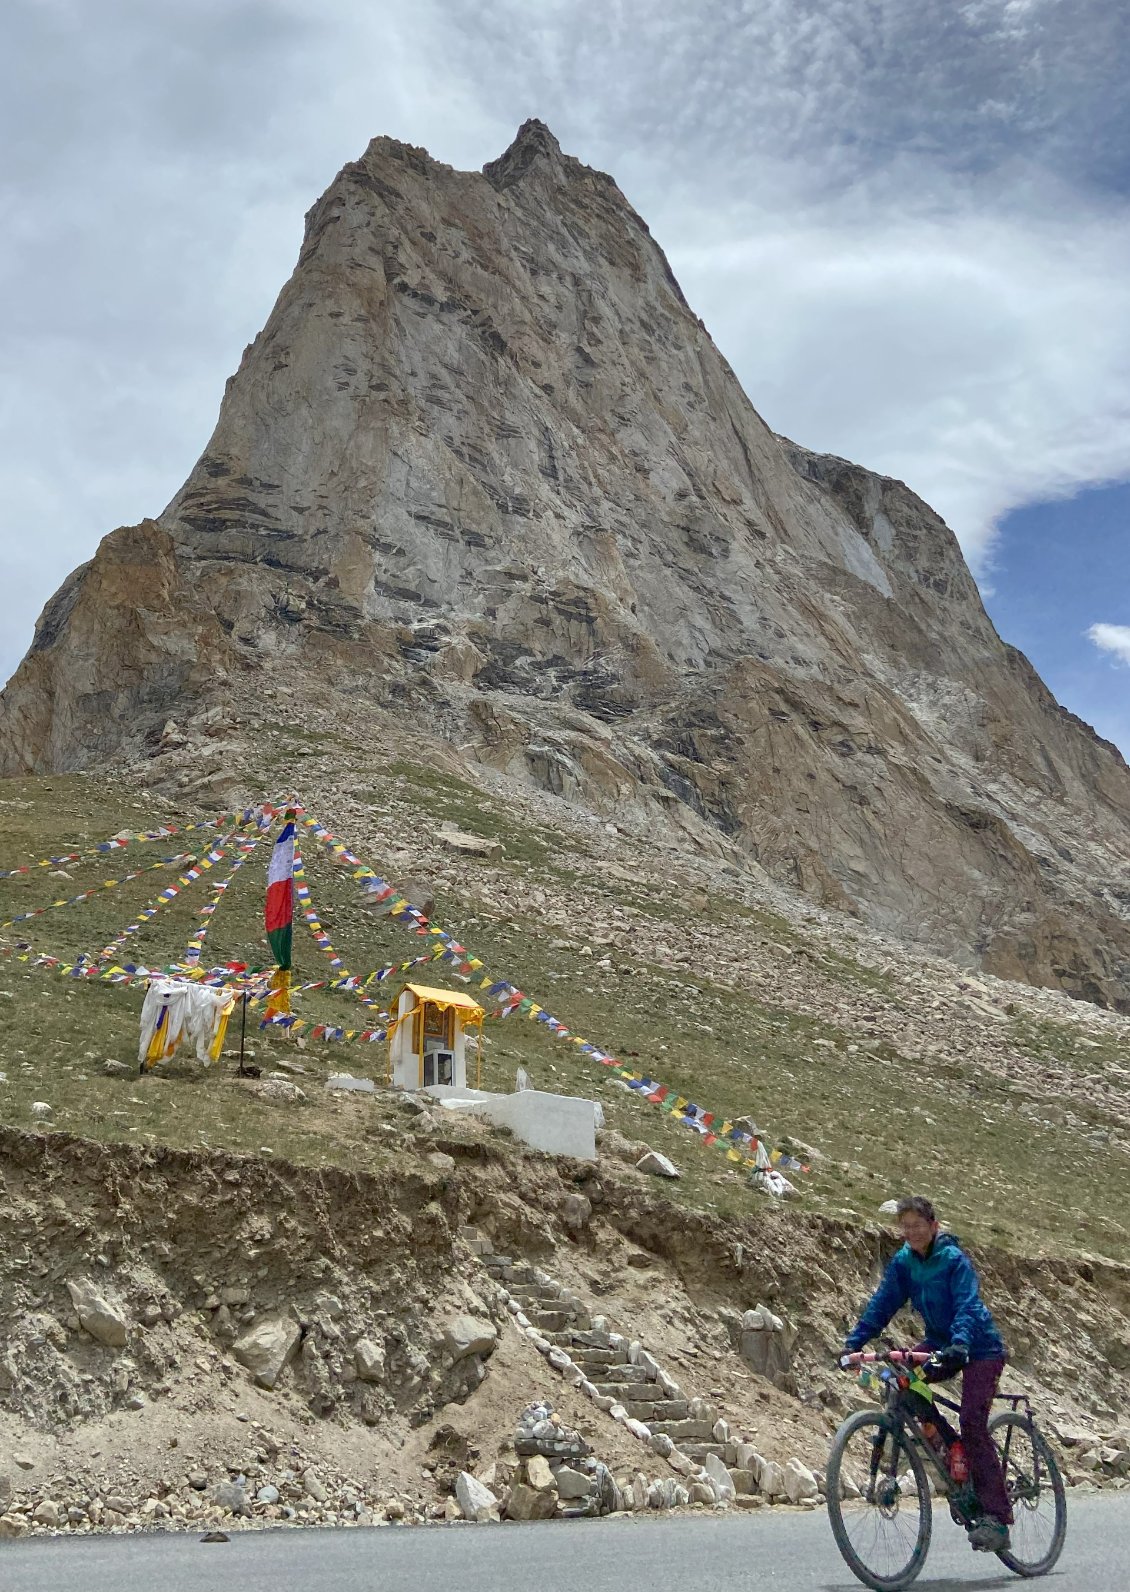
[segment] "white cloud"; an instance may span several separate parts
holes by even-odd
[[[1088,629],[1087,636],[1099,649],[1130,666],[1130,626],[1105,623],[1096,623]]]
[[[1053,192],[1040,208],[1056,222],[1008,211],[977,193],[955,197],[945,217],[837,207],[818,221],[767,213],[735,234],[685,244],[671,235],[671,260],[693,304],[704,317],[767,422],[811,448],[834,452],[906,481],[948,520],[977,571],[986,572],[996,520],[1020,504],[1054,497],[1125,474],[1130,409],[1130,217]]]

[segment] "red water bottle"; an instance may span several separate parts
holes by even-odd
[[[952,1444],[949,1451],[949,1473],[951,1478],[955,1483],[964,1484],[968,1479],[969,1474],[968,1463],[964,1447],[960,1440],[955,1440]]]

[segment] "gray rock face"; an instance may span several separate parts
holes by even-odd
[[[761,1304],[753,1310],[745,1312],[741,1321],[739,1348],[743,1359],[760,1375],[771,1378],[784,1374],[790,1369],[789,1337],[782,1320]]]
[[[201,757],[185,738],[201,709],[247,690],[259,670],[351,685],[516,779],[707,842],[719,835],[812,896],[1006,976],[1024,977],[1107,1002],[1130,1002],[1130,909],[1123,898],[1130,775],[1118,752],[1057,705],[1024,658],[997,637],[951,532],[905,485],[786,442],[760,420],[680,291],[663,254],[611,179],[563,155],[547,128],[528,122],[510,149],[480,173],[457,173],[416,148],[378,137],[310,210],[298,266],[230,383],[207,450],[160,519],[112,533],[45,607],[31,650],[0,699],[0,774],[75,769],[162,739],[169,756]]]

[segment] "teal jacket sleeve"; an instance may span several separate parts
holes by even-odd
[[[888,1265],[881,1282],[866,1306],[857,1324],[846,1340],[846,1346],[852,1353],[883,1331],[891,1319],[906,1302],[909,1296],[908,1280],[900,1255],[896,1254]]]
[[[960,1250],[955,1250],[949,1277],[953,1314],[950,1336],[951,1342],[969,1348],[976,1329],[976,1314],[980,1301],[979,1283],[976,1272],[969,1258]]]

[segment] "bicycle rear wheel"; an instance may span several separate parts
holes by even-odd
[[[1066,1533],[1066,1497],[1062,1476],[1052,1450],[1031,1417],[1012,1410],[995,1415],[988,1426],[1005,1472],[1006,1488],[1014,1511],[1010,1548],[997,1554],[1001,1561],[1018,1575],[1028,1578],[1046,1574],[1056,1563],[1062,1551]]]
[[[914,1580],[925,1561],[932,1530],[931,1499],[924,1465],[914,1445],[887,1414],[863,1410],[851,1415],[839,1428],[830,1450],[826,1481],[827,1506],[833,1533],[843,1558],[857,1578],[876,1592],[900,1592]]]

